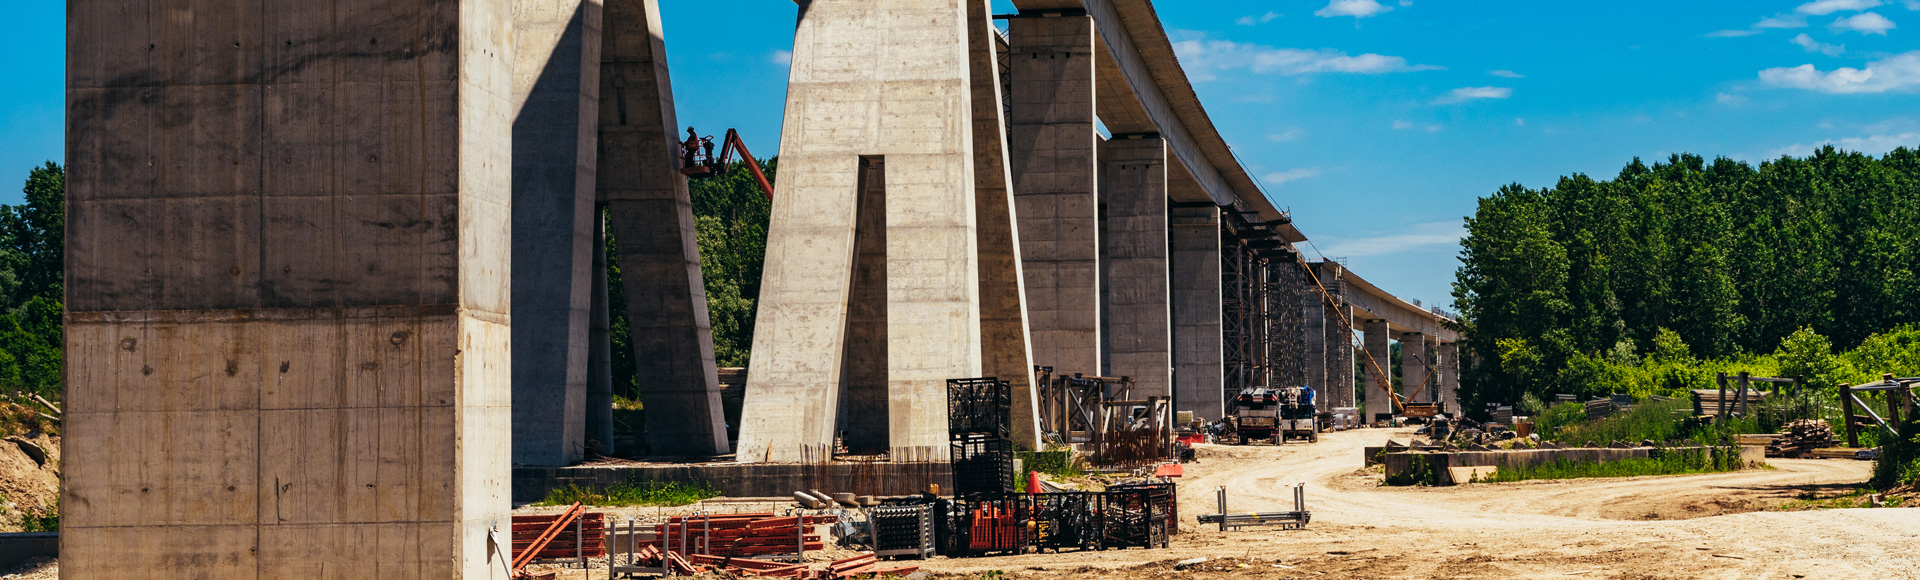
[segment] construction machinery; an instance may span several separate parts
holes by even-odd
[[[1228,423],[1227,441],[1237,444],[1243,444],[1255,440],[1267,440],[1274,444],[1280,444],[1290,438],[1317,442],[1320,428],[1315,405],[1315,392],[1308,386],[1291,386],[1282,388],[1256,387],[1243,390],[1235,399],[1235,411]]]
[[[747,166],[769,202],[773,199],[774,190],[757,161],[748,150],[735,129],[727,129],[720,152],[716,157],[714,150],[714,142],[711,135],[700,137],[693,127],[688,127],[688,139],[681,144],[682,166],[679,172],[691,179],[709,178],[726,173],[736,152]]]

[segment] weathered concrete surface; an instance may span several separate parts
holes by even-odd
[[[1106,266],[1104,286],[1107,322],[1105,333],[1110,375],[1132,377],[1136,396],[1172,396],[1172,345],[1168,239],[1167,150],[1165,141],[1157,135],[1131,135],[1107,140],[1103,154],[1106,212],[1101,240]]]
[[[1011,112],[1008,119],[1009,147],[1030,319],[1034,364],[1054,367],[1056,374],[1095,374],[1103,370],[1100,307],[1097,142],[1094,83],[1094,36],[1092,19],[1084,16],[1010,19],[1011,65]]]
[[[1440,342],[1438,348],[1437,362],[1440,366],[1436,376],[1436,389],[1445,409],[1450,413],[1459,413],[1458,388],[1458,344],[1453,342]]]
[[[592,284],[595,158],[599,79],[601,7],[598,2],[578,0],[514,0],[513,245],[513,370],[514,464],[554,466],[578,462],[585,453],[587,385]]]
[[[1438,402],[1442,400],[1438,377],[1443,363],[1439,359],[1439,341],[1433,336],[1423,336],[1424,345],[1423,352],[1427,361],[1426,378],[1420,399],[1424,401]]]
[[[1433,400],[1431,389],[1422,389],[1423,381],[1428,380],[1428,357],[1426,347],[1426,337],[1420,333],[1401,333],[1396,337],[1401,347],[1400,352],[1401,374],[1400,391],[1410,402],[1417,401],[1425,402]]]
[[[875,5],[854,0],[820,0],[807,4],[797,28],[782,141],[782,166],[769,233],[765,271],[740,437],[740,460],[752,462],[812,461],[827,458],[836,419],[855,253],[857,195],[862,157],[877,158],[885,166],[887,293],[888,334],[888,436],[894,460],[946,458],[945,379],[980,376],[981,347],[971,101],[965,5]]]
[[[611,455],[615,450],[614,437],[611,332],[609,281],[607,273],[605,222],[603,212],[596,206],[592,218],[592,300],[589,319],[586,432],[591,448],[604,455]],[[597,449],[590,444],[597,443]]]
[[[705,483],[728,497],[789,497],[794,490],[814,489],[870,495],[909,495],[927,492],[930,485],[939,485],[942,490],[951,490],[951,462],[900,462],[866,463],[839,462],[824,464],[743,464],[697,465],[669,464],[588,465],[557,468],[514,468],[512,489],[515,501],[533,502],[544,498],[553,489],[572,484],[592,488],[640,482]]]
[[[713,455],[730,451],[722,416],[708,311],[686,179],[678,172],[681,163],[676,143],[678,131],[657,0],[610,0],[606,1],[601,70],[598,193],[608,208],[626,293],[627,313],[635,351],[637,388],[648,413],[648,440],[653,454]]]
[[[983,374],[1009,380],[1013,394],[1013,440],[1041,449],[1039,422],[1025,287],[1020,257],[1021,251],[1014,209],[1005,127],[1003,92],[996,34],[987,2],[966,1],[973,139]]]
[[[68,4],[67,396],[62,578],[504,578],[503,553],[489,546],[488,531],[508,524],[511,435],[510,269],[513,94],[512,2],[475,0],[427,6],[372,5],[352,12],[314,3],[242,3],[213,9],[77,0]]]
[[[1391,339],[1387,321],[1381,319],[1369,318],[1362,321],[1360,328],[1366,355],[1371,358],[1371,363],[1363,358],[1360,365],[1363,372],[1366,397],[1366,420],[1371,421],[1384,414],[1389,415],[1395,412],[1387,388],[1391,388],[1390,345]],[[1388,373],[1384,378],[1380,373]]]
[[[1194,411],[1200,417],[1217,420],[1225,414],[1222,312],[1220,209],[1211,206],[1169,208],[1170,278],[1173,330],[1174,398],[1176,410]]]

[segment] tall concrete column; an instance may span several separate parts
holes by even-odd
[[[331,3],[264,2],[188,7],[100,0],[68,2],[65,459],[62,495],[61,576],[83,580],[137,577],[213,579],[336,578],[505,579],[508,554],[489,544],[490,532],[508,528],[511,432],[511,301],[514,93],[513,3],[506,0],[472,0],[421,7],[377,4],[346,11]]]
[[[1168,233],[1167,150],[1164,140],[1157,135],[1118,136],[1106,142],[1104,157],[1107,209],[1102,242],[1102,255],[1108,259],[1105,293],[1108,322],[1106,334],[1111,374],[1133,378],[1135,396],[1169,396],[1173,395]]]
[[[1103,367],[1101,359],[1098,213],[1094,73],[1095,34],[1090,16],[1057,16],[1010,19],[1011,111],[1008,121],[1010,158],[1030,318],[1034,364],[1054,367],[1059,374],[1098,373]]]
[[[1364,372],[1366,420],[1371,421],[1383,414],[1392,414],[1393,408],[1387,389],[1391,387],[1390,344],[1391,338],[1387,320],[1369,318],[1362,321],[1360,328],[1366,356],[1360,358],[1360,365]]]
[[[1169,234],[1173,331],[1174,395],[1176,410],[1186,410],[1208,419],[1220,419],[1225,413],[1222,314],[1220,213],[1217,207],[1208,205],[1199,207],[1174,207],[1169,210]]]
[[[1428,374],[1429,360],[1426,337],[1423,333],[1409,332],[1399,334],[1402,379],[1400,392],[1410,401],[1431,401],[1432,393],[1431,389],[1422,388],[1424,381],[1429,380]]]
[[[1355,389],[1355,352],[1351,330],[1357,326],[1352,306],[1344,301],[1343,269],[1337,262],[1314,262],[1313,270],[1319,283],[1327,292],[1332,301],[1332,305],[1324,305],[1324,331],[1326,382],[1329,388],[1325,395],[1330,402],[1330,408],[1356,406],[1357,401]]]
[[[1438,344],[1438,359],[1439,369],[1436,375],[1436,386],[1440,400],[1449,414],[1460,413],[1458,397],[1458,344],[1453,342],[1443,342]]]
[[[889,4],[882,8],[861,0],[816,0],[806,5],[797,28],[781,146],[782,166],[770,228],[751,367],[743,410],[739,458],[751,462],[819,461],[829,457],[835,422],[858,233],[857,214],[863,162],[884,164],[888,416],[855,418],[886,421],[894,460],[947,458],[946,379],[981,375],[981,315],[978,300],[979,276],[967,10],[965,4]]]
[[[656,0],[606,0],[602,49],[598,173],[598,196],[607,205],[622,272],[629,324],[636,363],[636,385],[647,412],[647,438],[653,454],[698,456],[728,453],[729,447],[721,406],[708,309],[686,179],[678,171],[682,164],[677,148],[678,127]]]
[[[602,11],[598,1],[568,0],[514,0],[514,18],[513,237],[513,368],[514,464],[558,467],[580,461],[586,449],[587,361],[593,274],[594,189]]]
[[[1334,407],[1338,401],[1334,386],[1328,383],[1327,350],[1329,346],[1326,327],[1335,323],[1327,319],[1333,311],[1327,308],[1325,299],[1310,275],[1304,281],[1302,308],[1304,343],[1305,383],[1317,391],[1321,406]]]
[[[983,374],[1009,380],[1014,395],[1012,435],[1015,441],[1039,449],[1041,442],[1026,295],[1008,155],[1000,61],[990,7],[986,2],[968,1],[968,40],[979,266],[982,366]]]
[[[1442,401],[1438,380],[1442,363],[1439,359],[1439,342],[1436,336],[1424,336],[1424,350],[1428,363],[1428,378],[1421,399],[1430,402],[1438,402]]]

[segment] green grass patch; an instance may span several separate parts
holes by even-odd
[[[691,504],[722,495],[719,491],[704,483],[666,482],[647,481],[625,483],[597,489],[571,484],[553,489],[544,499],[533,505],[544,506],[564,506],[577,502],[585,505],[609,507],[628,506],[678,506]]]
[[[1069,449],[1053,449],[1046,451],[1016,451],[1016,458],[1021,460],[1024,470],[1038,472],[1054,478],[1068,478],[1086,476],[1085,468]],[[1024,474],[1021,474],[1022,486],[1024,487]]]
[[[1655,457],[1596,462],[1564,460],[1528,465],[1524,464],[1512,465],[1503,462],[1492,475],[1479,481],[1496,483],[1543,479],[1571,479],[1696,474],[1726,472],[1743,468],[1737,447],[1709,447],[1689,449],[1655,449]]]
[[[1569,403],[1552,408],[1547,414],[1552,420],[1543,436],[1569,445],[1603,447],[1617,441],[1635,443],[1649,440],[1659,443],[1675,441],[1691,441],[1705,445],[1717,445],[1738,434],[1763,432],[1758,418],[1728,418],[1724,423],[1716,425],[1707,418],[1693,416],[1691,402],[1687,400],[1657,401],[1648,399],[1631,408],[1597,420],[1584,420],[1584,408],[1577,413]]]
[[[1877,493],[1874,489],[1860,488],[1844,494],[1827,496],[1823,496],[1811,491],[1803,493],[1794,499],[1775,506],[1771,509],[1781,511],[1794,511],[1828,509],[1875,508],[1870,502],[1869,495]],[[1907,498],[1890,495],[1880,507],[1902,507]]]

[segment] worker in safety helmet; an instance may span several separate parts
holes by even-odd
[[[687,129],[688,139],[681,144],[683,159],[683,167],[694,167],[696,164],[696,158],[701,146],[701,141],[694,127],[689,126]]]
[[[1313,388],[1303,384],[1301,387],[1303,395],[1302,395],[1300,403],[1307,406],[1313,406],[1315,402],[1315,392]]]

